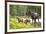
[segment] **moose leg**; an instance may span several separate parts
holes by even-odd
[[[36,27],[36,19],[34,19],[34,27]]]
[[[36,23],[36,19],[34,19],[34,23]]]
[[[39,19],[38,17],[38,21],[39,23]]]
[[[17,22],[20,23],[20,21]]]
[[[24,23],[27,24],[27,22]]]

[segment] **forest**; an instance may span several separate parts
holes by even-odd
[[[36,28],[41,27],[41,24],[39,23],[36,24],[36,27],[33,27],[35,26],[31,24],[29,25],[30,24],[25,24],[20,22],[19,24],[17,18],[16,20],[17,17],[22,18],[31,18],[31,14],[30,16],[25,14],[29,12],[29,10],[32,12],[37,12],[41,18],[41,6],[35,6],[23,5],[10,5],[9,9],[10,8],[9,12],[10,11],[9,15],[10,15],[9,19],[10,17],[10,23],[9,21],[10,25],[10,29],[14,29],[27,28]]]

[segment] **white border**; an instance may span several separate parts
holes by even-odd
[[[12,32],[23,31],[30,31],[39,30],[43,30],[43,5],[42,4],[38,4],[26,3],[17,3],[11,2],[7,2],[7,17],[8,15],[7,20],[7,32]],[[42,23],[41,28],[35,28],[23,29],[9,29],[9,6],[10,4],[15,5],[25,5],[36,6],[41,6],[41,25]]]

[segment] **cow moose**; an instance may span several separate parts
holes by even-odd
[[[33,19],[35,24],[36,22],[36,20],[37,18],[39,23],[39,17],[40,17],[38,13],[30,11],[26,12],[26,15],[31,16],[32,20],[33,23]]]

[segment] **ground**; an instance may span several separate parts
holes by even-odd
[[[40,22],[38,23],[33,24],[35,23],[28,24],[30,23],[26,24],[22,23],[23,22],[18,23],[16,19],[17,18],[10,17],[10,23],[9,21],[10,26],[9,24],[11,30],[12,29],[17,29],[28,28],[37,28],[41,27],[41,23]]]

